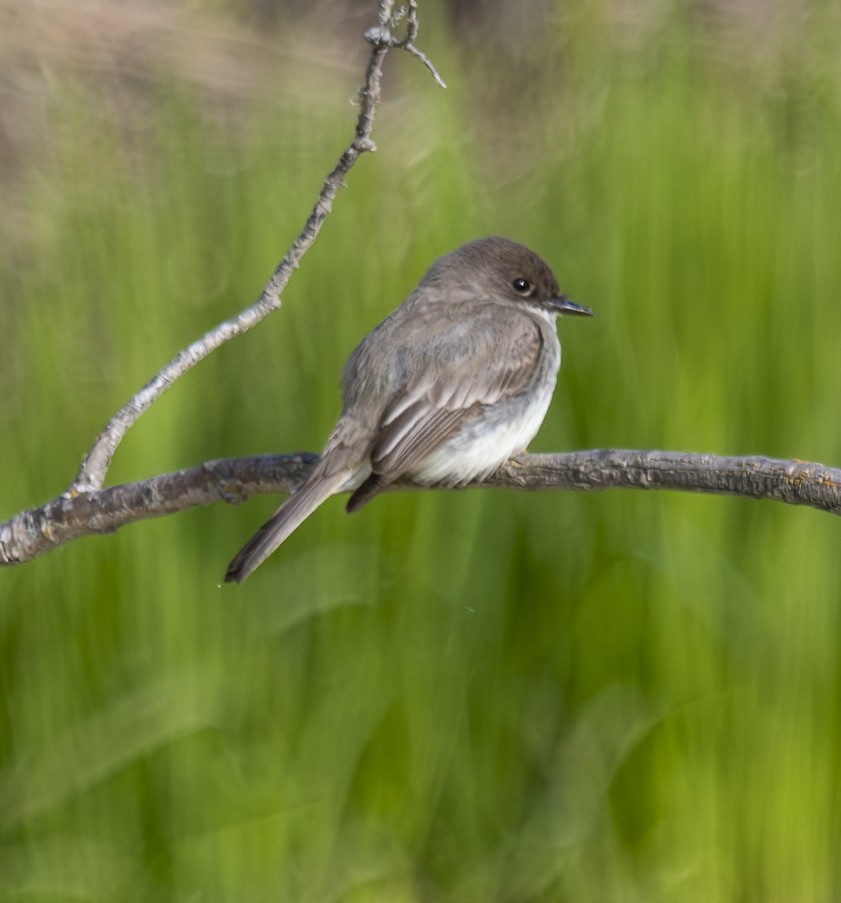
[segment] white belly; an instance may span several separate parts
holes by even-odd
[[[470,424],[425,459],[410,475],[415,481],[425,484],[461,485],[488,476],[514,455],[524,451],[541,426],[549,406],[554,388],[554,378],[530,400],[514,399],[498,409],[489,409],[487,416]]]

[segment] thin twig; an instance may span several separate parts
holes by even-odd
[[[141,388],[108,422],[83,460],[74,480],[64,494],[69,497],[101,488],[116,449],[128,431],[151,405],[183,375],[227,341],[249,330],[281,305],[281,296],[292,274],[316,239],[348,172],[363,153],[377,150],[371,137],[376,109],[380,99],[383,59],[391,48],[407,51],[422,61],[442,86],[442,81],[434,67],[412,44],[417,32],[417,3],[410,3],[407,35],[402,39],[392,37],[391,32],[395,19],[393,0],[380,0],[378,7],[378,25],[368,31],[365,37],[372,46],[363,86],[360,90],[360,103],[354,138],[324,182],[314,207],[304,227],[266,285],[257,301],[231,319],[223,322],[181,351]]]
[[[426,67],[440,87],[446,88],[446,84],[437,69],[428,57],[414,45],[419,29],[417,0],[410,0],[407,9],[400,8],[391,16],[387,16],[384,21],[381,15],[378,27],[370,29],[366,32],[366,39],[373,43],[384,41],[390,46],[404,50],[416,58]],[[394,36],[391,30],[406,17],[406,35],[401,39]]]
[[[101,488],[113,454],[128,429],[174,381],[227,340],[248,330],[280,305],[280,296],[292,273],[316,237],[348,172],[361,154],[375,149],[371,136],[380,90],[383,59],[389,48],[403,49],[423,62],[442,86],[443,81],[427,58],[413,45],[418,33],[417,0],[408,0],[408,7],[395,12],[393,0],[379,0],[377,25],[365,34],[372,48],[360,97],[360,107],[354,138],[324,183],[306,225],[254,304],[209,332],[177,355],[112,418],[86,457],[72,486],[61,496],[0,523],[0,566],[27,561],[54,547],[92,533],[112,532],[127,524],[218,501],[237,502],[256,494],[286,492],[303,480],[318,458],[311,454],[266,456],[213,461],[191,469],[105,489]],[[841,470],[814,463],[754,457],[732,457],[635,450],[598,450],[564,454],[526,455],[508,462],[500,471],[473,487],[502,487],[529,490],[559,489],[589,491],[617,488],[667,489],[771,499],[841,514]],[[407,22],[403,38],[393,36],[394,29],[403,18]],[[392,488],[407,488],[410,484],[401,482]]]
[[[627,450],[595,450],[569,453],[526,455],[508,462],[498,473],[468,488],[494,487],[533,491],[546,490],[598,491],[613,488],[661,489],[736,495],[808,506],[841,516],[841,470],[816,463],[755,457],[730,457],[672,452]],[[70,497],[65,496],[19,514],[0,525],[0,566],[28,561],[61,544],[95,533],[107,533],[134,522],[220,501],[238,503],[254,495],[287,492],[302,481],[319,458],[313,454],[303,453],[294,455],[272,455],[212,461],[187,470]],[[395,484],[394,489],[413,488],[409,482]]]

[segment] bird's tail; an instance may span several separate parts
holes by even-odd
[[[349,479],[350,473],[346,471],[325,475],[317,468],[296,493],[286,501],[240,550],[229,565],[224,578],[225,582],[242,582],[318,507],[330,496],[339,490]]]

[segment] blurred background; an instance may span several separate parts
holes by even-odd
[[[71,544],[0,576],[0,901],[759,901],[763,903],[841,899],[841,521],[822,513],[739,499],[632,491],[591,494],[393,493],[347,519],[341,498],[326,503],[243,588],[219,587],[226,562],[279,500],[200,509]],[[450,86],[442,92],[415,59],[391,53],[375,133],[380,152],[361,159],[277,314],[191,372],[142,419],[119,449],[108,482],[136,479],[228,455],[320,449],[338,411],[340,366],[360,338],[404,297],[434,257],[475,236],[505,234],[546,256],[570,296],[596,310],[595,320],[561,322],[565,359],[553,406],[532,450],[631,447],[793,457],[839,465],[838,391],[841,386],[841,7],[831,2],[607,0],[421,3],[420,41]],[[307,216],[323,178],[351,137],[375,2],[0,0],[0,517],[58,495],[106,419],[179,348],[255,299]]]

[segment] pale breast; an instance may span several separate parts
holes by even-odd
[[[544,330],[544,345],[541,361],[533,380],[526,391],[502,403],[486,407],[482,416],[468,423],[448,441],[428,455],[419,465],[410,471],[411,478],[423,484],[462,485],[489,475],[515,454],[523,452],[537,433],[545,417],[553,394],[560,363],[561,351],[552,318],[547,316],[548,329]]]

